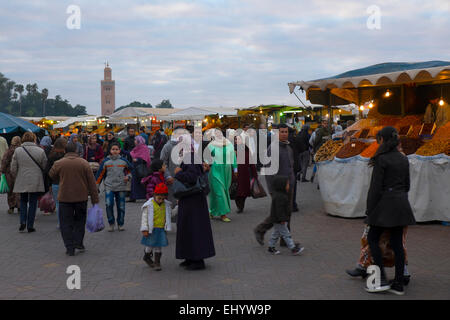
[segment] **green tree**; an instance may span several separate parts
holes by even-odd
[[[172,103],[171,105],[170,100],[166,99],[168,100],[162,100],[162,102],[160,104],[156,105],[156,108],[173,108]]]
[[[17,85],[15,85],[14,90],[15,92],[19,93],[19,116],[21,116],[22,110],[22,94],[24,90],[24,86],[19,84]]]
[[[121,110],[125,108],[131,107],[148,108],[153,108],[151,104],[149,103],[142,103],[137,101],[133,101],[135,102],[132,102],[127,105],[122,106],[114,110],[115,112]]]
[[[48,97],[48,89],[44,88],[42,91],[41,95],[42,99],[43,107],[43,117],[47,116],[46,115],[45,103]]]

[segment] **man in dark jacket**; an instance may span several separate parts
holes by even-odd
[[[286,124],[279,124],[279,158],[277,159],[279,164],[278,172],[274,175],[266,175],[266,182],[270,194],[273,195],[274,188],[273,183],[276,176],[285,176],[289,178],[290,187],[294,185],[295,181],[294,168],[294,158],[293,151],[288,140],[288,128]],[[258,243],[262,245],[264,244],[264,234],[273,227],[273,225],[270,216],[255,228],[254,232]],[[293,194],[293,188],[291,187],[289,193],[289,211],[292,212]],[[271,156],[271,145],[268,149],[268,156]]]
[[[319,149],[322,144],[328,140],[332,139],[331,138],[332,133],[330,131],[328,127],[328,120],[322,120],[321,125],[319,129],[316,133],[316,134],[313,147],[315,152]]]
[[[128,130],[128,136],[125,138],[124,143],[123,150],[122,150],[124,155],[126,155],[127,160],[131,162],[132,160],[130,154],[130,152],[134,149],[135,145],[135,129],[131,127],[129,127]]]
[[[299,161],[301,177],[301,182],[309,182],[306,178],[307,169],[309,165],[310,158],[309,143],[310,136],[308,131],[309,129],[309,125],[305,124],[297,135],[295,141],[295,148],[299,155]]]

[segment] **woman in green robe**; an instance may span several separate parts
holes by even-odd
[[[214,138],[216,138],[207,146],[210,150],[212,158],[212,162],[210,167],[209,176],[210,191],[209,196],[209,208],[211,217],[220,217],[221,221],[228,222],[232,221],[226,215],[231,212],[231,203],[229,191],[233,176],[236,177],[237,171],[236,155],[234,151],[234,146],[228,139],[224,138],[222,133],[220,130],[216,130]]]

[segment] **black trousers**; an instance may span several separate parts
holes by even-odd
[[[237,208],[241,210],[244,210],[245,206],[246,197],[236,197],[235,200]]]
[[[370,251],[376,265],[380,268],[382,276],[386,279],[383,263],[381,250],[379,246],[379,241],[382,234],[386,229],[390,230],[390,245],[395,255],[395,281],[403,284],[403,280],[405,261],[405,257],[403,245],[403,227],[386,228],[371,226],[370,227],[368,235],[368,240]]]
[[[75,246],[83,245],[83,241],[85,233],[85,229],[87,213],[87,201],[83,202],[71,203],[59,202],[60,222],[60,228],[65,247],[69,250],[74,249]]]

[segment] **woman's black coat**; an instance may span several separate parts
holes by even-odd
[[[396,149],[387,153],[381,154],[376,158],[367,199],[367,223],[372,226],[384,227],[388,228],[415,224],[415,220],[408,198],[408,194],[410,187],[410,182],[409,163],[407,157],[402,154]]]

